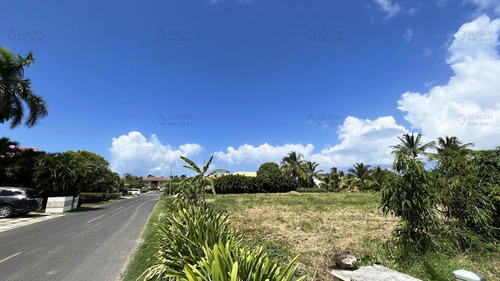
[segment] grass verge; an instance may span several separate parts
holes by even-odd
[[[166,202],[168,199],[162,195],[156,205],[145,228],[140,240],[140,243],[131,258],[125,270],[122,274],[122,281],[134,281],[148,268],[154,264],[154,260],[149,259],[153,257],[157,250],[157,238],[156,240],[157,229],[154,224],[158,222],[159,215],[167,210]]]

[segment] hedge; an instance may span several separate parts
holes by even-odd
[[[266,177],[249,177],[241,175],[226,175],[214,180],[214,186],[217,194],[227,194],[250,193],[268,193],[289,192],[294,190],[297,188],[298,184],[296,180],[284,176]]]
[[[296,191],[302,193],[324,193],[328,192],[328,191],[322,188],[297,188]]]
[[[120,194],[114,193],[80,193],[78,207],[79,205],[80,208],[81,204],[90,203],[99,203],[102,201],[108,201],[111,199],[118,199],[120,196]]]

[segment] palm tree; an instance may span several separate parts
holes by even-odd
[[[386,180],[390,173],[390,171],[383,169],[379,166],[374,169],[372,169],[371,174],[372,184],[374,188],[376,191],[380,190],[382,186]]]
[[[307,178],[306,174],[303,168],[304,161],[302,160],[303,156],[302,154],[298,154],[294,151],[292,151],[286,156],[282,159],[281,166],[282,171],[283,170],[284,174],[300,181],[301,179],[303,180]]]
[[[472,143],[467,143],[462,145],[462,144],[458,139],[458,138],[454,136],[452,137],[445,136],[445,138],[438,137],[438,143],[436,147],[437,152],[439,153],[446,149],[450,149],[455,151],[459,151],[469,149],[467,148],[475,145]]]
[[[303,169],[307,175],[308,187],[313,187],[315,184],[314,179],[321,179],[322,177],[319,173],[324,171],[322,170],[316,170],[316,169],[319,165],[319,163],[307,161],[303,164]]]
[[[8,138],[7,137],[4,137],[0,138],[0,158],[11,156],[16,150],[15,148],[19,146],[19,143],[14,141],[12,141]]]
[[[198,165],[189,159],[185,157],[181,156],[180,158],[190,165],[184,165],[183,167],[194,171],[198,174],[191,178],[189,178],[182,184],[190,189],[188,190],[197,194],[194,198],[198,198],[198,194],[202,195],[198,200],[203,205],[205,205],[205,194],[206,190],[212,190],[213,193],[215,193],[214,185],[212,177],[213,176],[220,173],[229,173],[229,171],[224,169],[217,169],[210,172],[207,172],[211,163],[213,159],[213,156],[211,156],[208,162],[204,164],[201,170]]]
[[[368,190],[372,184],[371,179],[370,165],[365,165],[362,163],[357,163],[352,166],[355,168],[349,168],[348,171],[349,174],[354,177],[356,183],[360,184],[363,190]]]
[[[48,115],[46,103],[42,98],[34,94],[31,89],[31,79],[24,79],[24,67],[28,67],[35,62],[31,51],[24,59],[21,55],[15,55],[10,51],[4,47],[0,47],[0,123],[4,123],[10,120],[10,127],[13,128],[20,124],[24,115],[24,109],[23,102],[28,106],[29,112],[28,118],[25,122],[26,126],[31,127],[35,125],[39,119]]]
[[[435,146],[435,142],[433,141],[422,145],[421,143],[422,133],[418,133],[416,137],[413,132],[411,135],[407,133],[402,136],[404,137],[398,137],[401,142],[400,144],[390,147],[394,150],[391,152],[395,155],[402,154],[407,156],[411,156],[414,160],[419,154],[426,154],[425,151],[426,149],[431,148]]]

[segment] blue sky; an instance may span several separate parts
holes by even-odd
[[[33,52],[37,64],[27,69],[25,76],[32,80],[34,91],[46,99],[50,114],[33,128],[18,127],[12,130],[6,124],[0,125],[0,134],[20,142],[22,146],[36,147],[49,152],[84,149],[103,155],[118,173],[166,175],[170,164],[175,173],[184,173],[178,156],[185,155],[199,162],[215,154],[214,167],[232,170],[255,170],[265,161],[278,161],[292,149],[302,153],[306,159],[319,162],[324,170],[334,166],[347,167],[356,162],[388,166],[391,162],[388,145],[397,143],[397,136],[409,131],[421,131],[431,140],[443,135],[455,135],[465,141],[476,143],[478,148],[491,148],[498,145],[500,102],[497,80],[487,74],[500,74],[497,61],[500,1],[483,0],[455,1],[401,1],[389,0],[337,1],[286,1],[202,0],[196,1],[49,1],[1,1],[0,44],[17,53]]]

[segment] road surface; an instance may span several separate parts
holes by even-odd
[[[118,280],[137,244],[138,240],[159,197],[160,193],[147,193],[138,197],[101,206],[85,212],[73,213],[60,217],[7,231],[0,233],[0,281],[21,281],[32,280],[43,281],[72,280],[99,281]]]

